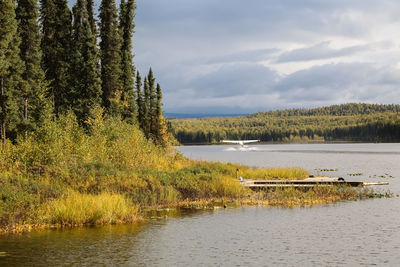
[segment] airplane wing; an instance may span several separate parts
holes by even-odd
[[[259,142],[259,140],[222,140],[222,142],[227,143],[239,144],[252,143]]]
[[[259,142],[259,140],[244,140],[240,142],[247,143],[252,143]]]
[[[240,144],[241,142],[242,141],[234,140],[222,140],[223,143],[227,143]]]

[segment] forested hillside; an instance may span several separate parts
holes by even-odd
[[[296,109],[282,110],[252,114],[247,116],[226,118],[176,119],[171,119],[172,131],[180,143],[215,143],[225,139],[259,139],[260,141],[289,142],[332,141],[361,141],[384,142],[395,142],[400,141],[400,105],[357,104],[352,103],[312,109]]]

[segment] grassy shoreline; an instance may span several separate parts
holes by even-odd
[[[124,207],[129,209],[128,213],[121,213],[109,207],[115,208],[115,206],[109,204],[104,207],[102,201],[96,204],[102,206],[106,213],[116,212],[119,219],[114,219],[108,216],[99,216],[97,221],[90,219],[85,221],[86,216],[82,215],[68,220],[55,220],[46,222],[42,220],[35,222],[25,222],[7,225],[0,227],[0,235],[9,234],[16,234],[33,231],[37,231],[49,229],[56,229],[97,226],[112,224],[127,224],[141,222],[148,220],[150,216],[145,213],[168,209],[210,209],[232,207],[247,207],[251,206],[274,207],[283,207],[287,208],[298,207],[309,207],[317,205],[336,203],[342,201],[356,201],[371,198],[393,197],[391,192],[377,193],[369,188],[353,188],[348,186],[332,187],[324,187],[316,186],[306,191],[293,188],[278,188],[274,190],[253,192],[251,190],[249,195],[239,198],[227,197],[202,199],[186,199],[178,202],[166,204],[158,204],[151,206],[146,206],[140,208],[136,205]],[[88,201],[79,203],[88,206],[92,201]],[[120,196],[114,195],[110,198],[119,198]],[[61,212],[61,216],[69,213]],[[64,205],[68,209],[69,205]],[[76,208],[76,204],[71,206]],[[90,214],[90,206],[88,209]]]
[[[49,122],[35,133],[18,139],[15,143],[8,142],[5,147],[0,149],[0,233],[55,227],[127,223],[142,219],[141,211],[150,207],[206,206],[218,202],[229,202],[244,205],[277,205],[281,206],[310,205],[363,198],[368,195],[374,196],[373,192],[361,193],[349,188],[323,189],[317,188],[306,192],[290,189],[271,191],[265,193],[253,192],[241,186],[235,178],[238,168],[242,177],[253,179],[302,179],[310,176],[307,171],[297,168],[279,168],[259,169],[235,164],[197,161],[187,159],[171,146],[160,146],[145,138],[137,126],[129,124],[117,118],[108,118],[99,112],[94,114],[84,127],[79,125],[75,117],[71,113]]]

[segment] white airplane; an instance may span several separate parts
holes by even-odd
[[[222,140],[223,143],[227,143],[238,144],[242,146],[240,147],[245,147],[245,144],[251,143],[255,143],[261,141],[259,140]]]

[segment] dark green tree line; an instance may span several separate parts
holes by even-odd
[[[247,116],[235,117],[192,119],[171,119],[173,134],[180,143],[215,143],[225,139],[257,139],[267,142],[286,142],[341,141],[400,142],[400,105],[379,105],[350,103],[308,110],[304,109],[293,110],[282,110],[253,114]]]

